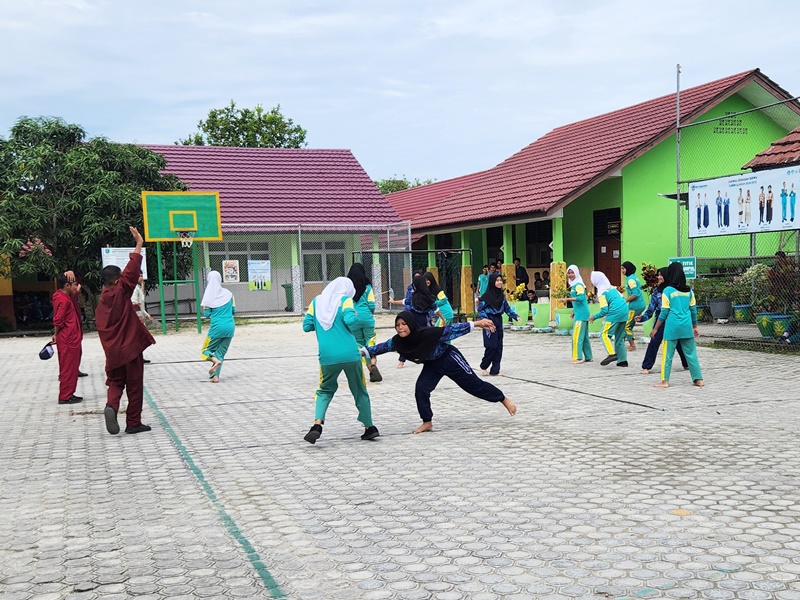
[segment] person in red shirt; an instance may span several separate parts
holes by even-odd
[[[58,404],[73,404],[81,402],[83,398],[75,395],[82,352],[82,336],[81,313],[77,298],[81,287],[72,271],[67,271],[57,276],[60,289],[55,292],[52,299],[54,334],[51,341],[56,344],[58,350],[59,372],[59,387]]]
[[[108,433],[116,434],[120,431],[117,418],[123,391],[127,392],[128,402],[126,414],[126,433],[133,434],[148,431],[152,428],[140,422],[143,403],[143,350],[156,342],[146,327],[139,319],[130,300],[141,270],[143,238],[135,227],[129,227],[136,245],[124,270],[111,265],[102,269],[101,278],[104,285],[95,315],[98,334],[106,356],[106,369],[108,392],[104,415]]]

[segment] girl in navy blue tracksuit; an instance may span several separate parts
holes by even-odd
[[[663,289],[666,287],[665,277],[667,272],[667,267],[663,267],[658,269],[657,273],[658,283],[657,287],[653,290],[648,308],[641,316],[636,317],[637,322],[645,322],[653,316],[654,322],[658,320],[661,310]],[[642,364],[642,374],[649,374],[655,363],[656,356],[663,339],[664,330],[663,326],[651,332],[651,339],[648,345]],[[676,347],[684,369],[688,371],[688,363],[679,342]]]
[[[483,337],[485,352],[479,368],[484,374],[499,375],[503,349],[503,331],[502,314],[507,314],[511,320],[520,321],[519,317],[506,301],[503,286],[503,281],[499,272],[491,273],[486,292],[481,296],[478,308],[478,313],[482,318],[491,320],[495,327],[495,331],[484,330]]]
[[[490,330],[494,328],[492,321],[485,319],[470,323],[461,323],[443,327],[421,328],[412,312],[403,311],[396,317],[395,324],[397,335],[385,342],[362,349],[362,353],[371,357],[395,350],[411,361],[424,364],[416,383],[415,394],[418,411],[423,423],[412,432],[419,433],[432,430],[432,420],[433,414],[430,402],[430,396],[442,377],[446,376],[456,383],[460,388],[474,396],[492,402],[501,402],[512,416],[516,413],[516,406],[496,387],[477,377],[462,354],[448,342],[472,331],[474,327]]]

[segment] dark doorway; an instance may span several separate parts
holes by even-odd
[[[594,211],[595,268],[606,274],[612,284],[617,286],[621,284],[621,262],[620,255],[621,221],[619,208]]]

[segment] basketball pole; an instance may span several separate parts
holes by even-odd
[[[198,263],[197,246],[193,242],[192,246],[193,264],[194,287],[195,291],[195,300],[197,320],[197,332],[202,334],[202,318],[200,302],[201,301],[199,280],[198,271]]]
[[[161,316],[162,334],[166,334],[166,329],[165,302],[163,284],[163,268],[161,246],[161,242],[156,242],[157,254],[157,260],[159,284],[160,308]]]

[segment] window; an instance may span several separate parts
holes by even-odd
[[[307,242],[303,244],[303,265],[305,282],[327,282],[337,277],[345,276],[345,241],[327,241],[325,242]]]
[[[239,260],[239,265],[240,281],[244,282],[249,280],[247,265],[247,260],[269,260],[269,246],[267,241],[224,241],[220,242],[208,242],[209,268],[222,273],[222,260]]]

